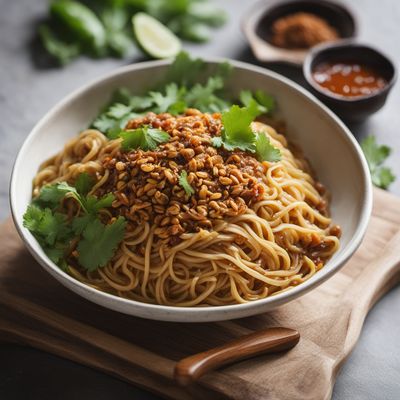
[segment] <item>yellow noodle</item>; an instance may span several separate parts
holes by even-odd
[[[266,189],[263,197],[249,208],[244,214],[215,223],[213,230],[181,234],[179,244],[171,245],[155,238],[154,227],[147,223],[130,226],[114,257],[107,266],[90,273],[71,265],[69,269],[72,276],[90,286],[126,298],[145,302],[176,306],[215,306],[254,301],[289,289],[312,277],[334,253],[338,249],[339,241],[337,237],[330,234],[331,219],[316,208],[323,199],[316,189],[314,179],[307,171],[307,161],[295,157],[289,149],[285,138],[269,127],[258,123],[257,129],[265,131],[274,146],[281,150],[282,160],[276,163],[265,163],[267,170],[263,183]],[[111,157],[120,150],[120,139],[110,141],[99,131],[89,129],[68,142],[60,153],[43,163],[33,182],[33,195],[36,196],[43,185],[60,181],[74,182],[80,173],[87,172],[96,176],[97,182],[91,192],[95,192],[107,181],[109,172],[103,168],[102,160],[107,156]],[[315,240],[325,243],[318,251],[320,262],[316,263],[302,250]]]

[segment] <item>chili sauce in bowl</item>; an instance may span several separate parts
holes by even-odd
[[[347,62],[327,62],[317,65],[312,72],[313,79],[323,88],[330,92],[340,96],[349,97],[367,96],[383,89],[387,84],[386,79],[373,69],[357,62]]]
[[[387,56],[369,46],[350,41],[342,41],[338,43],[325,44],[314,47],[307,56],[303,68],[304,76],[315,95],[342,118],[348,121],[359,121],[364,119],[376,112],[384,105],[388,94],[395,83],[397,73],[394,65]]]

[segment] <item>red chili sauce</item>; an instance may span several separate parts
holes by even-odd
[[[372,69],[364,65],[350,62],[337,62],[333,63],[322,63],[316,66],[312,74],[314,81],[322,87],[335,94],[346,97],[358,97],[367,96],[381,90],[387,83],[387,81]]]

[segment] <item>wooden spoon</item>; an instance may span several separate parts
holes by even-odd
[[[258,355],[278,352],[291,349],[299,342],[300,336],[299,332],[289,328],[277,327],[262,330],[239,338],[231,341],[224,345],[204,352],[193,355],[183,359],[176,364],[174,372],[174,378],[181,386],[186,386],[194,382],[203,375],[208,372],[224,365],[229,364]]]

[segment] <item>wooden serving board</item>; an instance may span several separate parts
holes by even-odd
[[[380,190],[375,190],[373,215],[365,238],[360,248],[344,268],[329,280],[308,294],[269,313],[239,320],[218,323],[184,324],[150,321],[123,315],[102,308],[82,299],[60,285],[33,260],[19,238],[10,220],[0,227],[0,336],[2,340],[27,344],[103,371],[168,398],[177,399],[277,399],[281,400],[300,399],[320,400],[330,398],[334,380],[341,365],[357,341],[366,315],[377,299],[399,281],[400,273],[400,199]],[[277,355],[262,356],[238,363],[206,375],[195,385],[187,389],[177,386],[173,380],[173,370],[176,362],[184,357],[222,344],[231,339],[270,326],[284,326],[298,329],[301,335],[300,343],[291,351]]]

